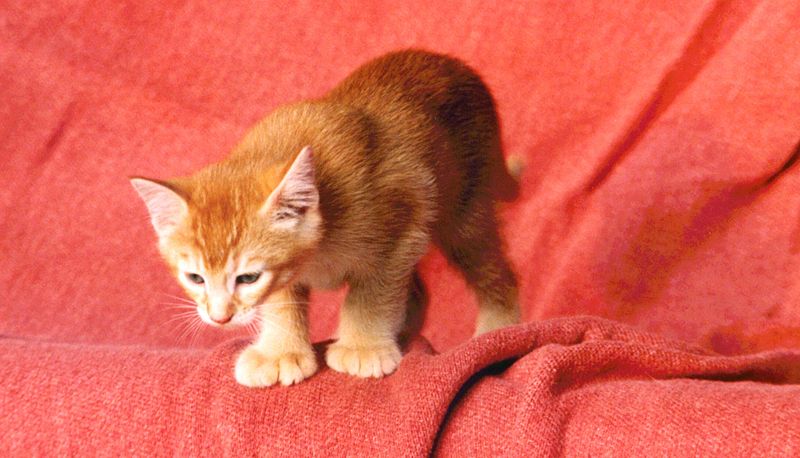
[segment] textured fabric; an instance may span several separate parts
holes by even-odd
[[[354,452],[417,455],[435,446],[443,453],[504,451],[513,454],[798,454],[797,352],[800,347],[800,134],[800,4],[793,1],[511,1],[495,4],[454,1],[433,2],[61,2],[0,4],[0,379],[0,452],[143,454],[157,452]],[[279,104],[321,94],[369,57],[412,45],[460,56],[483,75],[497,98],[506,152],[526,159],[521,198],[502,209],[509,252],[519,272],[525,325],[468,342],[475,318],[474,299],[436,251],[423,260],[423,276],[432,295],[425,326],[396,374],[380,382],[353,379],[325,370],[298,387],[250,391],[235,385],[231,372],[234,353],[246,343],[244,335],[192,329],[174,316],[179,289],[159,260],[145,210],[128,183],[127,175],[167,177],[190,172],[225,155],[249,125]],[[332,336],[342,292],[314,294],[311,335],[319,342]],[[660,338],[673,339],[732,357],[706,355]],[[552,318],[589,314],[625,323],[631,328],[585,318]]]
[[[736,357],[715,356],[595,318],[564,318],[529,324],[486,335],[438,355],[422,340],[413,341],[396,374],[380,380],[357,380],[327,369],[295,387],[256,390],[237,385],[230,373],[235,356],[246,342],[239,340],[222,344],[211,350],[155,350],[140,347],[62,344],[6,339],[0,359],[4,369],[0,424],[2,448],[16,453],[90,455],[99,450],[128,454],[194,456],[310,455],[423,456],[434,449],[444,456],[529,456],[629,454],[637,456],[703,455],[730,456],[797,455],[800,447],[800,353],[786,351]]]

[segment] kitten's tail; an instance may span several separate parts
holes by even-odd
[[[503,165],[499,167],[495,176],[495,182],[493,187],[496,200],[504,202],[510,202],[516,200],[520,193],[520,179],[525,167],[525,162],[523,157],[515,154],[510,154]]]

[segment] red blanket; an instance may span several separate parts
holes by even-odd
[[[309,455],[422,456],[434,450],[445,456],[552,456],[562,454],[588,456],[629,454],[635,456],[715,455],[720,456],[796,455],[800,447],[800,386],[779,384],[800,383],[800,353],[785,351],[738,357],[715,356],[595,318],[574,318],[532,323],[485,336],[438,355],[422,339],[411,343],[397,373],[381,380],[357,380],[327,369],[295,387],[257,390],[238,385],[231,376],[231,363],[246,341],[236,340],[205,350],[153,349],[139,346],[75,345],[9,339],[3,344],[4,394],[0,399],[3,445],[18,453],[71,455],[116,454],[199,456],[305,456]]]
[[[0,4],[0,430],[0,454],[214,454],[287,453],[417,455],[433,450],[452,455],[651,454],[798,455],[800,446],[800,345],[800,27],[798,2],[633,1],[561,2],[515,0],[492,6],[464,2],[230,3],[143,2]],[[224,155],[248,126],[280,103],[321,94],[363,61],[386,51],[412,45],[457,55],[479,71],[496,94],[507,152],[526,158],[521,199],[503,209],[510,254],[520,275],[525,324],[468,342],[475,316],[474,300],[437,252],[425,259],[423,275],[432,293],[422,336],[413,341],[397,373],[383,380],[358,380],[325,370],[298,386],[254,391],[236,385],[232,377],[233,356],[246,341],[244,335],[192,329],[172,317],[179,290],[158,258],[145,211],[126,180],[128,175],[167,177],[189,172]],[[311,331],[317,342],[331,337],[341,293],[315,295]],[[593,318],[550,318],[589,314],[624,322],[625,326]]]

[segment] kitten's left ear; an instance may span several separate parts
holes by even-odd
[[[306,146],[299,153],[280,183],[272,193],[259,211],[259,215],[271,217],[274,226],[289,229],[293,228],[299,224],[308,212],[317,210],[319,203],[319,194],[315,179],[315,169],[313,152],[310,146]]]
[[[156,232],[159,237],[166,236],[176,229],[185,219],[188,215],[188,207],[184,198],[175,190],[164,182],[138,177],[134,177],[129,180],[146,205]]]

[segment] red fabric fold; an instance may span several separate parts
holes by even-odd
[[[202,351],[40,343],[9,339],[2,340],[2,385],[0,430],[5,431],[1,448],[9,453],[30,452],[50,455],[107,453],[114,450],[136,455],[271,456],[301,455],[422,456],[434,451],[446,456],[593,454],[619,449],[649,455],[698,453],[742,456],[800,452],[800,423],[793,421],[800,413],[800,352],[781,351],[727,358],[596,318],[569,318],[527,324],[486,335],[437,355],[423,339],[413,340],[397,373],[381,380],[359,380],[325,369],[299,386],[254,390],[237,385],[231,376],[233,359],[245,342],[239,339]]]

